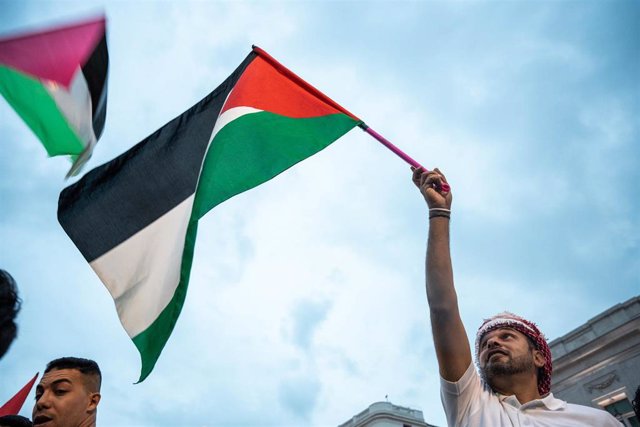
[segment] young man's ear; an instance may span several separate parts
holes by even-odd
[[[539,350],[534,350],[533,353],[534,363],[537,368],[541,368],[542,367],[546,364],[546,360],[542,354]]]
[[[90,398],[89,404],[87,408],[87,411],[94,411],[96,410],[101,398],[101,394],[96,392],[97,393],[91,393]]]

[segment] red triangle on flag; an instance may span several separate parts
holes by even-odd
[[[40,31],[15,37],[0,39],[0,66],[7,66],[37,78],[51,80],[68,88],[76,71],[85,64],[105,34],[105,18],[101,17],[90,21],[68,26],[60,27],[46,31]]]
[[[36,373],[34,377],[20,390],[0,408],[0,416],[13,415],[17,415],[20,411],[39,374],[40,373]]]

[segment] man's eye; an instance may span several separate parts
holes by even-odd
[[[57,389],[56,391],[55,389],[55,394],[58,395],[62,395],[68,392],[68,390],[62,389]]]

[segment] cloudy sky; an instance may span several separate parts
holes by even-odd
[[[640,293],[640,8],[638,1],[454,2],[266,2],[48,2],[0,0],[0,35],[106,13],[110,56],[108,113],[105,131],[86,170],[110,160],[194,104],[232,72],[255,43],[357,115],[427,167],[439,166],[448,176],[454,195],[452,230],[453,261],[463,320],[471,336],[483,318],[506,309],[536,320],[550,339],[559,337],[608,308]],[[69,163],[63,158],[48,159],[42,146],[3,99],[0,104],[0,266],[16,277],[23,301],[18,339],[0,363],[0,401],[5,401],[50,360],[67,354],[97,359],[105,376],[98,419],[101,426],[336,426],[387,395],[390,402],[422,410],[428,423],[445,426],[424,290],[424,255],[427,226],[425,203],[411,182],[409,167],[357,128],[325,150],[264,185],[218,206],[201,221],[189,290],[182,315],[151,377],[136,386],[140,365],[138,353],[119,323],[111,297],[56,221],[57,200]],[[30,415],[32,399],[21,414]]]

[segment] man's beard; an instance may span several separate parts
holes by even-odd
[[[513,358],[510,358],[506,361],[502,361],[494,362],[488,361],[486,365],[480,369],[482,378],[489,384],[491,384],[493,378],[504,376],[508,376],[536,370],[532,353],[529,352],[525,355]]]

